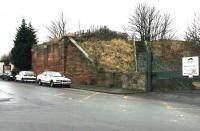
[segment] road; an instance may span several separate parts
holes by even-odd
[[[172,102],[156,99],[149,99],[149,97],[143,97],[132,94],[128,96],[124,95],[108,94],[69,88],[63,88],[59,87],[55,88],[51,88],[47,86],[39,86],[33,83],[26,83],[14,82],[0,81],[0,92],[10,98],[0,101],[0,131],[200,131],[200,107],[196,105],[185,104],[176,102]]]

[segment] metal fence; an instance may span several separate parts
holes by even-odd
[[[192,82],[200,82],[200,77],[198,76],[193,77],[192,79],[185,76],[182,76],[182,57],[200,56],[200,46],[196,44],[190,43],[188,43],[184,41],[172,41],[167,40],[163,41],[159,41],[148,43],[148,44],[137,42],[136,43],[138,67],[138,70],[142,72],[147,72],[147,77],[151,78],[147,80],[147,90],[151,91],[151,90],[156,91],[162,91],[179,90],[177,91],[189,90],[194,89]],[[151,84],[150,90],[149,90],[148,83]],[[151,53],[148,52],[147,47],[150,49]],[[148,62],[148,59],[152,59],[151,60],[151,62]],[[152,57],[150,58],[149,55],[151,55],[152,52]],[[149,70],[150,68],[151,66],[151,70]]]
[[[182,91],[185,90],[189,90],[194,89],[192,82],[200,82],[200,78],[199,76],[195,76],[192,78],[187,77],[182,75],[182,57],[200,56],[200,50],[199,46],[194,44],[181,41],[162,41],[164,42],[160,42],[150,43],[152,54],[153,52],[152,69],[152,87],[154,91],[161,90],[167,91],[174,90]]]

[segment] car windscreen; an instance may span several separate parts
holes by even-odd
[[[48,74],[52,77],[62,77],[62,74],[58,72],[52,72]]]
[[[7,72],[7,75],[12,75],[12,72]]]
[[[29,76],[33,76],[36,75],[32,72],[25,72],[25,75]]]

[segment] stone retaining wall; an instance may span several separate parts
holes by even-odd
[[[55,41],[51,41],[40,45],[36,45],[32,50],[32,70],[37,74],[38,74],[46,70],[57,71],[62,73],[71,79],[74,84],[87,85],[93,85],[106,87],[111,88],[121,88],[137,90],[145,91],[146,82],[146,78],[145,73],[134,73],[124,74],[113,70],[99,69],[98,68],[89,57],[85,51],[73,40],[70,39],[66,37]]]
[[[146,91],[146,80],[147,82],[146,77],[146,73],[139,72],[135,72],[133,73],[128,74],[124,74],[121,76],[122,84],[122,88],[129,89],[131,89],[141,91]]]

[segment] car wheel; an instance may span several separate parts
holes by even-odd
[[[24,82],[24,79],[22,77],[21,82],[25,83]]]
[[[38,80],[38,84],[41,85],[42,85],[42,84],[41,80]]]
[[[53,87],[54,86],[54,82],[52,81],[50,81],[50,87]]]
[[[66,85],[67,88],[70,88],[70,85]]]

